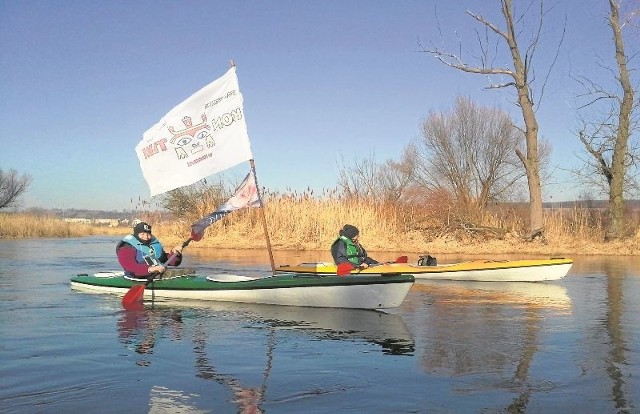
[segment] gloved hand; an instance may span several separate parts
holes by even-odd
[[[155,266],[150,266],[148,269],[149,274],[151,274],[156,273],[161,274],[165,272],[165,267],[161,265],[153,265]]]

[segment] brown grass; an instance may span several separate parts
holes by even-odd
[[[17,213],[0,213],[0,238],[6,239],[19,238],[59,238],[78,237],[95,234],[94,227],[89,224],[73,223],[69,223],[52,216]]]
[[[471,224],[450,206],[434,203],[402,207],[371,202],[343,200],[333,196],[318,198],[304,194],[271,196],[266,199],[264,213],[273,250],[328,251],[340,228],[347,222],[361,229],[361,240],[369,252],[392,252],[426,254],[509,254],[557,256],[562,255],[636,255],[640,253],[639,213],[628,214],[629,234],[624,240],[604,243],[604,211],[575,207],[545,211],[545,239],[528,242],[520,236],[526,232],[527,207],[496,207],[475,218],[476,224]],[[261,209],[250,209],[233,213],[209,227],[201,241],[191,244],[190,248],[244,249],[265,249],[266,245]],[[128,227],[111,228],[69,223],[53,217],[0,213],[0,238],[69,237],[103,234],[124,236],[132,230]],[[191,224],[200,217],[192,217],[166,222],[153,222],[154,215],[142,215],[141,219],[150,221],[156,235],[168,246],[181,243],[190,236]],[[209,206],[209,211],[215,210],[215,206]]]

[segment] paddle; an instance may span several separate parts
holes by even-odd
[[[138,284],[131,287],[127,293],[123,296],[122,300],[122,304],[124,308],[130,308],[138,302],[141,302],[143,299],[144,290],[148,285],[152,283],[155,277],[160,273],[155,272],[150,274],[147,280],[144,284]],[[189,245],[192,240],[198,241],[201,237],[199,238],[194,238],[193,235],[183,243],[182,246],[183,249]],[[165,263],[171,263],[175,258],[178,254],[178,252],[174,252]]]
[[[123,296],[122,300],[122,304],[125,309],[130,309],[138,303],[142,302],[144,290],[153,280],[160,272],[155,272],[150,274],[145,283],[132,286],[127,293]]]
[[[336,274],[339,276],[343,277],[348,275],[351,271],[355,269],[355,266],[350,262],[346,262],[344,263],[340,263],[337,267]],[[407,263],[409,258],[405,255],[399,257],[393,262],[388,262],[391,263]]]
[[[348,262],[343,262],[345,263],[340,263],[337,267],[337,269],[336,274],[341,277],[343,277],[349,275],[352,270],[356,268],[355,267],[352,263]]]

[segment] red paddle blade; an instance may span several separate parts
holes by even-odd
[[[128,292],[124,295],[122,299],[122,303],[123,307],[128,308],[135,306],[135,304],[141,302],[143,299],[143,297],[145,286],[144,284],[138,284],[140,285],[135,285],[130,288]]]
[[[129,312],[131,311],[136,312],[143,311],[145,310],[145,306],[143,301],[142,300],[140,301],[134,302],[131,304],[123,305],[125,311]]]
[[[355,269],[354,268],[353,264],[349,263],[340,263],[337,267],[337,272],[336,270],[337,275],[342,277],[350,274],[351,270]]]
[[[408,258],[405,254],[405,256],[401,256],[396,259],[395,263],[406,263],[408,262]]]
[[[204,235],[204,231],[198,233],[194,231],[196,230],[192,229],[190,239],[197,242],[201,240],[202,239]]]

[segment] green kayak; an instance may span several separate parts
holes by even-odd
[[[380,309],[397,307],[403,302],[415,281],[414,276],[409,274],[396,274],[391,276],[375,275],[355,275],[344,277],[333,275],[317,275],[289,273],[266,277],[254,277],[224,274],[206,276],[193,274],[189,275],[182,275],[155,280],[147,285],[143,295],[147,299],[155,298],[218,301],[296,306],[365,309]],[[122,272],[100,272],[91,275],[81,274],[71,278],[71,287],[75,290],[93,293],[105,293],[123,296],[134,286],[145,283],[126,278]]]

